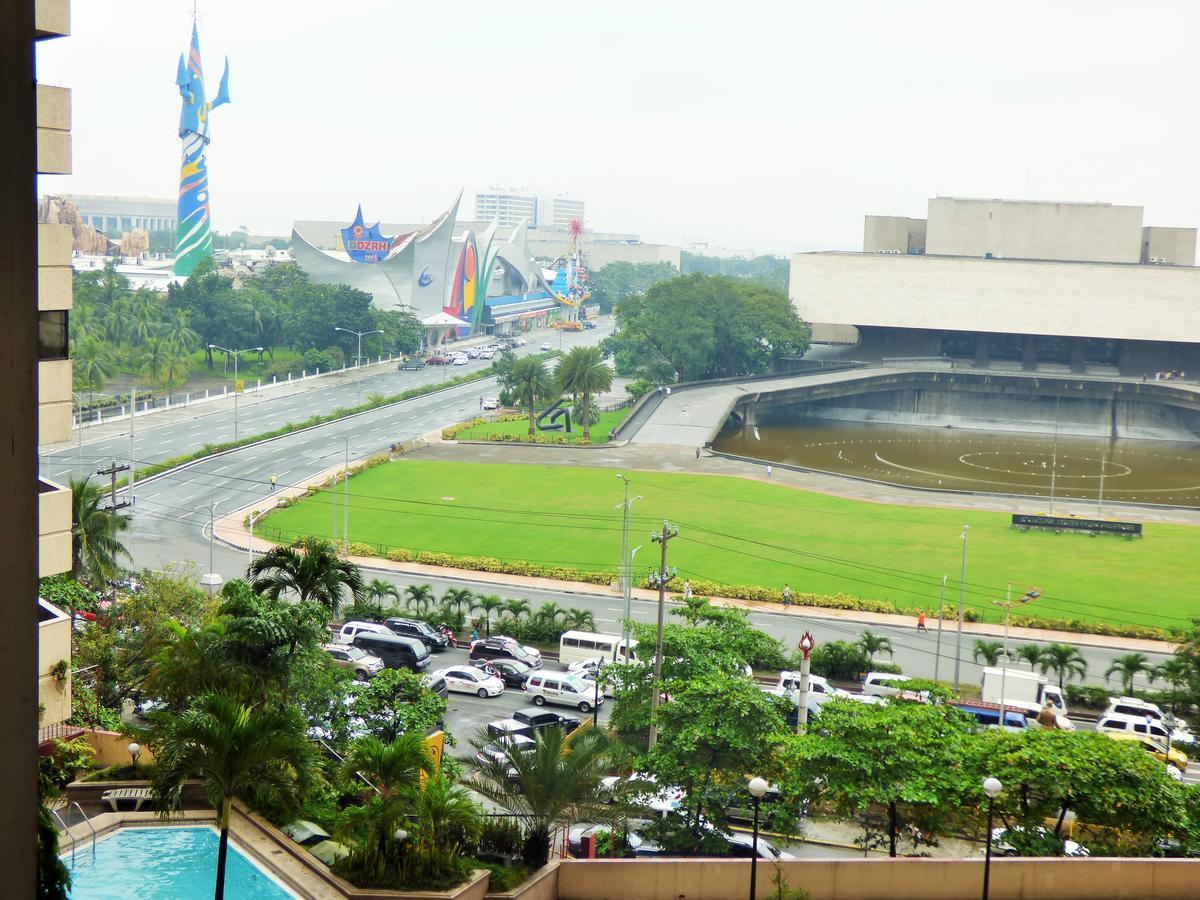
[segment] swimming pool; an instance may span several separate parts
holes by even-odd
[[[96,842],[94,861],[90,843],[82,843],[76,850],[76,863],[72,866],[69,852],[63,858],[72,876],[71,900],[186,900],[211,898],[214,892],[219,834],[211,827],[123,827]],[[288,900],[292,895],[235,849],[231,841],[228,851],[225,888],[226,898],[253,898],[257,900]]]

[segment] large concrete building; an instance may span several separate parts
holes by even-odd
[[[790,293],[801,317],[813,324],[814,340],[857,344],[863,357],[943,357],[980,368],[1018,368],[1029,371],[1118,372],[1128,375],[1165,370],[1200,371],[1200,270],[1195,267],[1197,229],[1143,226],[1143,208],[1096,203],[1060,203],[935,197],[929,201],[926,219],[886,216],[866,216],[862,252],[796,253],[791,258]]]
[[[174,232],[177,220],[176,200],[105,195],[63,195],[63,199],[74,202],[83,222],[112,237],[116,237],[135,228],[156,231],[166,230]]]
[[[502,228],[511,228],[524,221],[530,229],[553,228],[566,229],[574,219],[585,221],[585,202],[567,195],[539,193],[525,189],[490,188],[474,192],[474,215],[476,220],[484,222],[497,221]]]

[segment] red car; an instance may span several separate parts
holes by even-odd
[[[445,357],[435,355],[425,359],[426,365],[446,365],[452,361]]]

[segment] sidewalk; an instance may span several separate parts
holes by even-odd
[[[417,577],[453,579],[502,588],[517,587],[600,598],[619,598],[621,594],[615,583],[607,587],[590,583],[435,566],[412,562],[398,562],[376,557],[350,557],[351,561],[367,570]],[[789,606],[714,596],[710,599],[717,605],[738,608],[753,612],[861,624],[915,629],[916,623],[912,616],[794,605]],[[233,548],[261,555],[276,546],[274,542],[255,534],[251,551],[249,534],[243,523],[248,515],[273,508],[280,499],[301,496],[309,487],[293,486],[280,489],[217,520],[215,524],[216,540]],[[1176,645],[1162,641],[1015,627],[1009,629],[1009,639],[1063,642],[1081,646],[1145,653],[1172,654]],[[1004,628],[999,624],[964,622],[961,628],[966,635],[999,638],[1004,637]],[[439,429],[426,436],[431,446],[421,454],[458,449],[453,443],[441,442]],[[633,599],[646,602],[657,602],[657,591],[634,587],[631,593]],[[313,476],[307,484],[315,486],[343,469],[339,464]],[[668,602],[676,606],[680,601],[680,593],[668,593]],[[953,619],[946,627],[957,627]],[[545,462],[545,456],[539,456],[536,461]]]

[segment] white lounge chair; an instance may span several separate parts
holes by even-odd
[[[118,812],[118,801],[129,800],[134,802],[134,812],[140,811],[144,803],[151,799],[151,789],[144,788],[122,788],[106,790],[102,794],[100,800],[109,804],[113,812]]]

